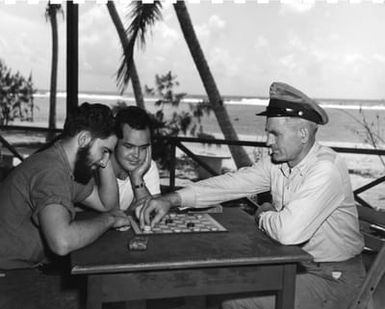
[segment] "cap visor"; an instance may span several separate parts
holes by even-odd
[[[260,113],[255,114],[258,116],[266,116],[267,115],[267,111],[266,110]]]

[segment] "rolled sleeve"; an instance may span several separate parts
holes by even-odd
[[[72,201],[72,192],[71,187],[72,183],[67,174],[61,171],[49,170],[45,170],[37,174],[32,180],[30,192],[31,198],[32,219],[38,226],[39,224],[38,215],[40,211],[48,205],[55,204],[61,205],[67,209],[73,219],[75,215],[75,210]]]
[[[193,189],[194,188],[188,187],[187,188],[183,188],[177,191],[181,198],[181,206],[184,207],[195,207],[196,204],[195,193]]]

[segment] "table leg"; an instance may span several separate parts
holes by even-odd
[[[282,290],[279,290],[277,294],[276,301],[275,309],[294,309],[295,303],[295,292],[296,268],[296,264],[289,264],[284,266],[283,275]]]
[[[100,277],[89,275],[87,281],[87,309],[102,309],[103,298],[102,289],[102,280]]]

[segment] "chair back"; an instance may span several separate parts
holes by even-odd
[[[348,309],[374,309],[373,295],[385,272],[385,212],[375,210],[371,208],[359,205],[357,205],[359,216],[361,232],[364,236],[365,243],[364,258],[369,257],[370,260],[366,277],[358,293]]]

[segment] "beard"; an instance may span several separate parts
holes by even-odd
[[[91,165],[90,152],[90,145],[88,145],[84,147],[79,149],[77,153],[76,158],[74,170],[74,175],[75,181],[80,183],[83,184],[87,184],[91,179],[93,175],[92,164]]]

